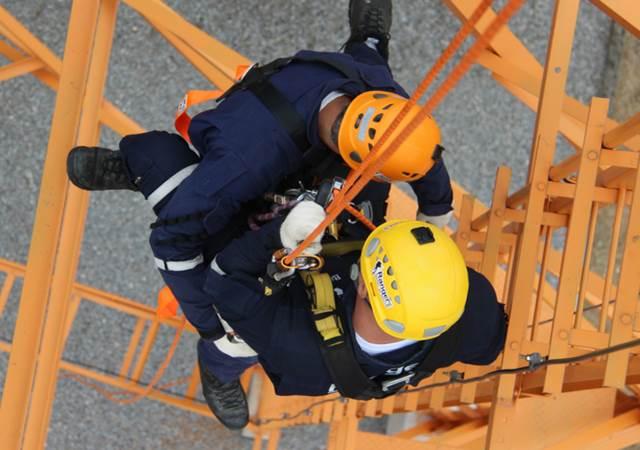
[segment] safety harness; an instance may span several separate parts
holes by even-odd
[[[448,366],[455,362],[456,351],[461,334],[461,328],[458,322],[436,339],[423,360],[410,372],[380,382],[370,379],[362,369],[355,356],[351,334],[344,326],[347,312],[341,302],[336,302],[330,274],[319,272],[303,271],[300,272],[310,298],[310,310],[315,327],[318,333],[320,348],[323,359],[337,390],[342,396],[359,400],[366,400],[374,398],[383,398],[396,393],[408,384],[416,385],[421,380],[431,375],[436,369]],[[339,256],[362,249],[363,241],[324,243],[322,256]]]
[[[248,68],[244,66],[239,67],[237,75],[239,80],[225,92],[219,91],[189,91],[181,102],[176,113],[175,126],[178,132],[189,142],[188,129],[191,120],[187,113],[188,107],[210,100],[222,101],[234,92],[245,90],[251,91],[271,113],[286,131],[299,150],[304,153],[311,147],[306,135],[306,128],[304,119],[297,111],[292,103],[270,82],[269,78],[284,67],[293,62],[302,62],[322,64],[337,71],[348,79],[367,85],[358,70],[348,65],[319,54],[313,55],[299,55],[292,57],[279,58],[265,65],[255,64]]]

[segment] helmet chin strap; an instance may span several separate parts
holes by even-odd
[[[340,124],[335,122],[341,122],[347,107],[351,100],[351,98],[346,96],[340,96],[329,103],[318,113],[318,129],[321,140],[326,146],[336,154],[340,154],[337,142],[337,135]]]

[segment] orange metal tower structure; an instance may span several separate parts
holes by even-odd
[[[634,339],[640,330],[637,308],[640,285],[640,169],[640,111],[621,124],[608,118],[608,99],[595,98],[585,106],[564,93],[580,0],[556,0],[546,62],[542,66],[505,25],[486,46],[475,61],[490,71],[497,82],[537,113],[527,182],[510,195],[510,169],[502,166],[497,173],[491,207],[482,205],[456,184],[456,239],[468,263],[490,278],[511,316],[504,353],[489,367],[458,365],[437,372],[422,385],[449,380],[452,369],[464,373],[467,378],[502,368],[522,367],[522,356],[535,353],[552,358],[577,356]],[[16,280],[24,277],[19,313],[12,342],[0,342],[0,350],[11,353],[0,410],[0,442],[3,449],[44,448],[57,377],[61,371],[209,416],[205,405],[195,399],[199,376],[195,368],[185,378],[186,389],[179,395],[168,393],[160,386],[149,389],[139,381],[160,327],[180,328],[178,319],[159,317],[148,307],[74,281],[89,195],[68,185],[64,164],[66,153],[75,144],[96,145],[102,124],[122,135],[143,131],[139,125],[102,97],[118,7],[118,0],[74,0],[63,62],[0,6],[0,53],[13,62],[0,69],[0,81],[28,73],[58,91],[27,266],[0,259],[0,271],[7,273],[0,292],[0,315]],[[637,347],[570,364],[560,364],[530,373],[501,375],[475,383],[447,385],[367,402],[336,398],[276,397],[259,367],[242,379],[256,401],[249,430],[256,435],[254,448],[261,448],[265,436],[270,449],[276,449],[281,428],[297,425],[330,422],[329,449],[370,449],[396,445],[404,449],[620,448],[640,441],[640,360]],[[64,361],[61,354],[80,302],[103,305],[138,320],[117,376]],[[214,85],[223,90],[232,84],[237,67],[249,61],[184,20],[160,0],[122,0],[138,12]],[[599,211],[605,204],[615,207],[607,272],[603,277],[589,269]],[[417,411],[415,424],[390,436],[358,431],[359,418]],[[634,0],[591,0],[595,5],[636,36],[640,38],[640,9]],[[390,196],[390,217],[414,216],[416,206],[396,188]],[[477,0],[443,0],[464,24],[481,1]],[[558,132],[571,144],[576,153],[558,163],[553,162]],[[496,15],[489,9],[474,26],[474,34],[481,35]],[[566,234],[559,248],[551,242],[558,229]],[[426,443],[412,439],[423,435],[431,437]]]

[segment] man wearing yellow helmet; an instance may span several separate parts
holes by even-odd
[[[489,364],[496,358],[503,347],[506,328],[505,314],[490,283],[480,274],[465,266],[461,253],[448,235],[437,227],[418,221],[401,220],[384,223],[373,231],[361,248],[325,258],[323,274],[300,273],[293,276],[287,288],[266,296],[262,283],[274,251],[282,246],[282,234],[291,223],[307,217],[307,230],[318,224],[324,216],[322,208],[311,202],[302,202],[296,206],[284,220],[278,219],[230,243],[213,261],[214,271],[205,284],[218,312],[253,351],[280,395],[323,395],[337,390],[344,396],[361,399],[385,397],[408,384],[414,385],[437,369],[459,361],[472,364]],[[200,351],[202,377],[215,384],[219,377],[236,378],[254,361],[228,358],[211,346]],[[216,416],[225,413],[213,396],[205,396]],[[302,229],[292,244],[304,238],[306,232]],[[325,244],[325,251],[330,252],[333,244]]]

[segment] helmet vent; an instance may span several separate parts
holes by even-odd
[[[398,289],[398,285],[396,280],[393,280],[391,283],[391,287],[395,290],[397,290]]]
[[[392,266],[391,268],[390,266],[387,270],[387,274],[390,276],[392,276],[394,273]]]
[[[354,161],[361,164],[362,160],[360,156],[357,152],[353,151],[348,156]]]
[[[384,115],[383,113],[379,113],[373,118],[373,122],[377,122],[376,123],[380,122]]]
[[[384,323],[388,328],[397,333],[403,333],[405,329],[404,325],[402,323],[392,320],[388,319],[384,319]]]
[[[377,238],[375,238],[371,240],[366,249],[366,254],[368,257],[372,255],[380,244],[380,240]]]
[[[397,304],[400,304],[401,303],[401,299],[400,296],[395,296],[394,299]]]
[[[374,95],[373,93],[373,98],[378,99],[387,98],[388,96],[387,94],[381,93],[375,93]]]
[[[434,337],[438,335],[444,331],[445,330],[445,326],[437,326],[439,327],[428,328],[424,330],[423,336],[426,338]]]
[[[359,114],[355,122],[354,127],[355,128],[357,129],[360,125],[361,121],[363,117],[363,113]]]
[[[445,150],[444,147],[438,144],[437,144],[435,148],[433,153],[432,158],[434,161],[438,161],[442,159],[442,154],[444,151]]]
[[[381,109],[386,110],[393,106],[393,104],[391,103],[386,105]]]
[[[408,177],[412,176],[411,175],[409,172],[403,171],[402,174]]]
[[[371,151],[373,147],[374,146],[370,143],[368,143],[368,147],[369,151]]]
[[[369,128],[368,133],[370,139],[374,139],[376,134],[376,130],[373,128]]]

